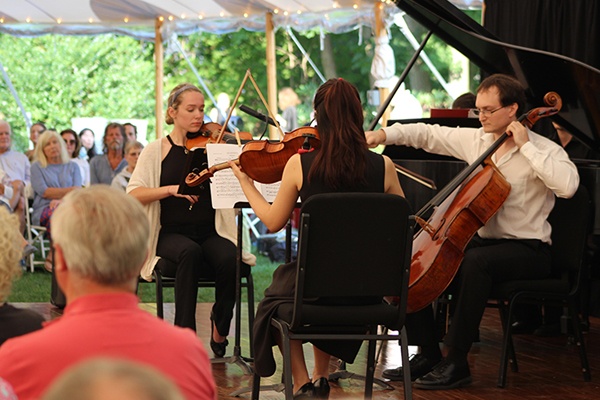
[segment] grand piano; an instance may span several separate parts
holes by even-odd
[[[522,47],[502,42],[446,0],[396,0],[397,6],[440,38],[458,50],[488,74],[503,73],[515,76],[525,87],[528,100],[532,107],[543,106],[543,95],[553,90],[561,96],[563,103],[560,113],[550,118],[571,132],[579,140],[595,151],[600,152],[600,70],[568,57],[544,51]],[[401,146],[387,146],[384,152],[398,164],[434,180],[439,190],[464,167],[464,163],[454,159],[441,158]],[[582,182],[588,189],[596,206],[596,211],[600,209],[600,162],[588,160],[574,160],[578,167]],[[437,191],[420,186],[401,176],[401,181],[413,206],[418,211]],[[460,121],[419,120],[424,122],[455,126],[477,126],[478,121],[465,119]],[[600,212],[596,212],[593,229],[594,234],[600,234]],[[401,121],[405,123],[416,121]]]

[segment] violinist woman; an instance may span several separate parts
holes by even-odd
[[[235,300],[236,274],[236,227],[234,210],[216,210],[212,208],[209,185],[205,185],[204,191],[199,195],[183,195],[177,193],[179,184],[185,165],[188,152],[186,145],[188,132],[196,132],[201,128],[204,116],[204,96],[196,86],[186,83],[177,86],[169,93],[166,123],[174,127],[167,137],[151,142],[141,154],[126,191],[137,198],[145,207],[153,230],[150,239],[150,257],[141,272],[143,278],[150,279],[157,262],[162,259],[158,265],[163,275],[175,276],[175,325],[196,329],[197,282],[199,278],[214,279],[216,283],[215,302],[211,314],[211,347],[216,357],[222,357],[225,353]],[[243,253],[244,269],[256,262],[253,254]]]
[[[314,100],[314,109],[321,146],[317,151],[293,155],[286,164],[279,191],[272,205],[265,200],[255,187],[251,179],[231,161],[230,165],[257,216],[272,232],[281,229],[289,218],[299,196],[303,202],[314,194],[334,192],[384,192],[404,196],[391,160],[368,150],[363,129],[363,112],[358,91],[352,84],[340,78],[327,80],[317,91]],[[270,329],[270,317],[275,314],[285,318],[284,309],[292,310],[281,306],[293,303],[296,264],[290,263],[279,266],[274,273],[271,285],[265,292],[265,297],[258,307],[256,321],[254,327],[255,369],[260,376],[270,376],[276,371],[271,347],[279,342],[279,338],[272,336]],[[295,397],[314,397],[327,398],[329,391],[328,383],[330,354],[350,362],[354,360],[360,343],[321,341],[314,348],[315,363],[311,381],[304,360],[301,341],[292,341],[291,347],[292,371]]]
[[[367,142],[373,146],[382,143],[407,145],[434,153],[452,156],[471,164],[483,153],[506,131],[509,136],[492,156],[492,160],[511,186],[510,193],[500,209],[477,233],[467,247],[457,274],[451,287],[456,286],[454,315],[444,342],[448,356],[442,360],[431,307],[409,315],[406,322],[409,344],[421,346],[421,352],[410,360],[411,377],[416,380],[414,387],[424,389],[452,389],[470,384],[472,380],[467,359],[467,355],[476,336],[492,286],[502,281],[545,278],[551,273],[550,246],[551,227],[547,218],[555,203],[555,196],[569,198],[576,192],[579,182],[577,170],[564,150],[554,142],[533,132],[517,121],[525,106],[525,91],[519,81],[507,75],[495,74],[482,81],[477,91],[476,110],[483,128],[455,128],[421,124],[395,124],[390,127],[367,133]],[[401,367],[384,371],[383,376],[392,380],[402,380]]]

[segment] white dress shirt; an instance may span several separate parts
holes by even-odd
[[[576,167],[571,161],[563,148],[546,138],[528,130],[529,142],[523,145],[520,149],[516,146],[511,149],[499,160],[493,155],[492,160],[511,186],[510,194],[499,210],[477,233],[483,238],[536,239],[550,243],[551,228],[547,218],[554,205],[555,196],[566,198],[573,196],[579,186],[579,177]],[[455,128],[419,123],[417,124],[396,124],[383,129],[386,134],[386,144],[406,145],[433,153],[452,156],[471,164],[494,143],[494,134],[485,133],[482,128]]]

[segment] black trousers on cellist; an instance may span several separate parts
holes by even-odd
[[[511,239],[483,239],[476,235],[466,248],[465,256],[449,289],[453,293],[456,302],[451,324],[444,341],[445,346],[467,353],[476,337],[485,308],[494,284],[508,280],[523,279],[535,279],[547,277],[551,271],[550,249],[549,245],[534,239],[521,240]],[[438,338],[432,307],[429,306],[419,312],[408,314],[406,323],[409,345],[427,346],[436,345]]]

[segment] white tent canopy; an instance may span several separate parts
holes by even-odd
[[[274,30],[281,28],[302,31],[320,29],[325,32],[339,33],[351,31],[366,25],[375,30],[377,25],[383,23],[388,26],[392,23],[394,15],[400,12],[392,0],[171,0],[0,0],[0,33],[23,37],[29,37],[50,34],[77,35],[118,34],[130,36],[140,40],[150,40],[155,42],[156,65],[156,105],[157,137],[162,136],[162,72],[163,42],[175,36],[186,35],[196,32],[207,32],[221,34],[244,29],[252,31],[265,31],[267,43],[267,61],[275,59]],[[275,67],[272,61],[267,65],[268,87],[268,103],[275,110],[276,98]],[[483,0],[450,0],[457,6],[463,8],[480,8]]]
[[[46,34],[75,34],[80,35],[110,33],[122,34],[145,40],[155,40],[155,21],[159,18],[164,19],[162,37],[167,39],[172,33],[184,35],[199,31],[221,34],[243,29],[258,31],[266,31],[266,13],[273,13],[273,28],[288,27],[300,31],[316,28],[335,33],[347,32],[363,25],[375,26],[374,5],[382,4],[388,15],[399,11],[392,0],[181,0],[0,0],[0,32],[18,36],[34,36]],[[450,0],[460,8],[480,8],[483,0]]]

